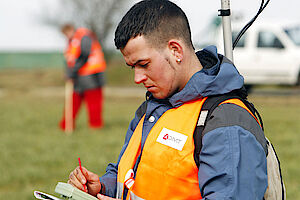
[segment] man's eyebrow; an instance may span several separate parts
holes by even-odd
[[[141,59],[137,61],[131,65],[126,62],[126,65],[130,66],[134,66],[138,64],[140,62],[145,61],[145,59]]]

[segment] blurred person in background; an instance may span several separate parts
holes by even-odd
[[[191,40],[191,32],[186,15],[177,5],[167,0],[144,0],[134,5],[121,20],[115,32],[115,45],[121,52],[128,66],[132,67],[134,71],[134,79],[136,84],[142,84],[147,88],[146,99],[137,110],[128,128],[124,144],[118,158],[117,163],[109,163],[105,174],[101,177],[83,167],[81,172],[79,166],[70,173],[68,183],[82,190],[87,186],[88,193],[102,199],[109,199],[113,198],[141,200],[172,199],[202,199],[218,200],[233,199],[262,200],[268,184],[267,177],[266,142],[263,131],[256,119],[241,104],[227,102],[218,106],[212,113],[202,133],[201,143],[202,147],[199,153],[195,152],[194,133],[197,125],[201,120],[201,109],[206,97],[227,94],[238,91],[244,94],[244,80],[231,61],[222,55],[218,54],[216,47],[210,46],[196,53]],[[198,157],[199,165],[195,163]]]
[[[85,101],[87,108],[89,120],[89,128],[102,128],[104,123],[102,118],[103,96],[103,86],[105,81],[104,78],[104,72],[106,68],[106,64],[101,46],[94,33],[90,30],[86,28],[81,28],[75,29],[74,25],[70,24],[66,24],[61,27],[61,30],[68,40],[68,44],[65,53],[64,53],[67,65],[65,74],[67,81],[73,82],[73,90],[72,99],[73,109],[72,113],[73,117],[73,127],[75,127],[75,120],[78,112],[83,101]],[[59,124],[61,129],[65,131],[66,125],[65,113]]]

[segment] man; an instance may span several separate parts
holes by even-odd
[[[81,105],[82,101],[86,102],[88,112],[90,128],[101,128],[103,125],[102,113],[103,95],[102,87],[104,84],[104,72],[106,67],[106,63],[104,59],[104,55],[102,51],[101,46],[94,33],[85,28],[79,28],[76,30],[72,24],[67,24],[62,27],[62,31],[68,40],[68,46],[65,55],[67,65],[66,76],[68,80],[74,82],[74,91],[72,96],[73,104],[73,121],[74,121]],[[65,117],[64,115],[59,125],[61,129],[65,130],[66,126]]]
[[[165,0],[144,0],[134,5],[123,18],[116,29],[115,38],[116,47],[120,49],[128,66],[133,67],[135,74],[135,83],[144,85],[147,89],[147,99],[139,108],[129,126],[123,147],[119,156],[117,164],[109,164],[105,174],[99,179],[97,175],[83,168],[83,174],[78,167],[71,173],[68,182],[82,190],[85,183],[88,188],[88,192],[93,195],[97,195],[99,199],[108,199],[112,197],[120,199],[155,199],[262,199],[267,187],[267,171],[265,149],[266,144],[264,139],[261,143],[255,137],[263,137],[263,133],[258,123],[245,109],[230,103],[219,105],[214,111],[203,132],[202,147],[199,157],[200,163],[199,168],[195,165],[194,156],[194,145],[193,136],[204,97],[220,94],[224,94],[243,87],[243,78],[229,60],[217,54],[215,47],[209,47],[195,54],[191,39],[190,27],[183,11],[172,2]]]

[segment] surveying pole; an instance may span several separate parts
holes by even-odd
[[[224,50],[225,56],[233,62],[233,55],[232,40],[232,36],[231,21],[230,14],[231,16],[230,5],[230,0],[221,0],[221,9],[217,11],[221,12],[219,14],[222,18],[223,37],[224,45]]]

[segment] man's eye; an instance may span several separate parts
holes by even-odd
[[[148,65],[148,63],[144,64],[140,64],[141,67],[147,67]]]

